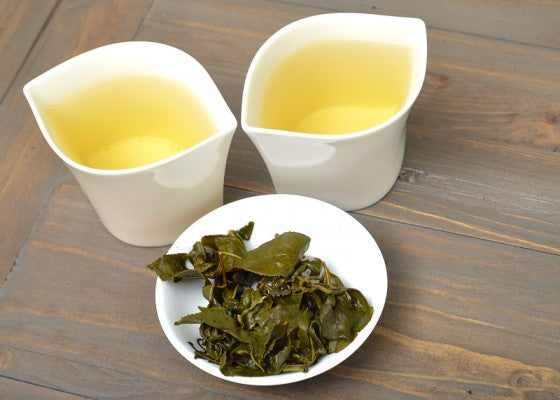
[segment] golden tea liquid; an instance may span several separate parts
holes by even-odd
[[[341,134],[354,132],[370,128],[385,121],[395,114],[404,104],[407,98],[412,74],[412,50],[409,46],[359,41],[320,41],[296,50],[288,54],[271,73],[265,88],[259,127],[266,128],[316,134]]]
[[[55,143],[65,154],[78,163],[92,168],[113,170],[142,166],[168,157],[184,150],[200,142],[215,133],[216,127],[201,103],[188,89],[163,77],[148,75],[133,75],[115,78],[90,87],[56,103],[44,105],[41,113],[47,127]]]

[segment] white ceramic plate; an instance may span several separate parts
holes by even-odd
[[[194,351],[188,342],[196,343],[199,336],[198,325],[185,325],[175,326],[174,322],[187,314],[198,312],[198,306],[206,306],[207,302],[201,294],[202,281],[182,281],[178,283],[164,282],[158,278],[155,293],[157,313],[164,332],[171,343],[180,354],[197,367],[215,376],[226,380],[249,385],[276,385],[294,382],[313,377],[339,364],[352,354],[368,337],[379,319],[386,300],[387,286],[387,273],[382,255],[375,241],[366,229],[356,220],[345,212],[327,203],[306,197],[292,195],[276,194],[246,198],[223,206],[209,213],[191,225],[170,248],[169,253],[188,252],[202,236],[212,234],[227,234],[228,230],[240,228],[250,221],[255,223],[252,238],[246,243],[249,250],[273,238],[276,233],[296,231],[307,235],[312,239],[306,255],[321,258],[327,264],[331,271],[340,277],[345,286],[359,289],[374,308],[373,317],[351,344],[339,352],[321,357],[306,373],[298,372],[262,377],[223,376],[217,365],[202,359],[195,359]]]

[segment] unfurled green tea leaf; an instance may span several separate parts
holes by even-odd
[[[177,325],[188,323],[192,323],[205,324],[218,329],[233,336],[240,341],[246,343],[254,343],[254,338],[237,323],[234,318],[230,316],[224,308],[216,307],[213,308],[199,307],[200,312],[195,314],[191,314],[183,317],[174,323]]]
[[[250,240],[254,226],[254,222],[251,221],[246,225],[235,232],[245,241]]]
[[[182,317],[175,324],[200,324],[198,346],[193,345],[195,356],[218,364],[223,375],[262,376],[290,372],[306,372],[322,355],[340,351],[349,344],[371,319],[374,311],[360,291],[344,287],[341,280],[331,272],[321,259],[305,257],[311,238],[296,232],[286,232],[248,252],[244,242],[250,239],[254,224],[250,223],[238,230],[230,230],[227,235],[209,235],[196,242],[189,253],[164,256],[148,266],[164,280],[177,281],[184,278],[204,278],[202,293],[209,303],[206,307],[199,307],[199,312]],[[187,268],[190,263],[194,269]]]
[[[184,253],[177,254],[167,254],[160,257],[160,258],[147,266],[151,269],[163,280],[176,282],[182,279],[201,279],[203,276],[195,270],[187,269],[186,263],[188,256]]]
[[[286,277],[292,274],[293,270],[308,248],[310,241],[309,237],[300,233],[294,232],[288,232],[282,234],[252,250],[247,253],[243,259],[237,261],[237,267],[260,275],[269,276],[282,276]]]

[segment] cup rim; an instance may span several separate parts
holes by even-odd
[[[420,18],[360,13],[339,13],[335,12],[315,15],[299,19],[284,26],[270,36],[261,46],[254,55],[245,78],[242,99],[241,116],[240,120],[242,129],[248,134],[276,134],[280,133],[284,136],[298,138],[305,140],[317,140],[334,141],[344,139],[350,139],[377,133],[393,123],[407,113],[417,99],[424,84],[427,67],[427,35],[425,22]],[[298,132],[279,129],[267,128],[252,125],[247,122],[247,106],[250,89],[255,73],[255,69],[274,42],[292,30],[315,20],[338,18],[336,17],[353,18],[363,18],[393,20],[416,24],[423,34],[418,47],[418,78],[407,100],[393,116],[379,124],[359,131],[337,134],[307,133]]]
[[[147,41],[124,41],[110,44],[91,49],[68,59],[53,67],[24,84],[23,91],[42,134],[50,147],[65,164],[74,169],[89,174],[101,176],[120,176],[129,175],[151,170],[170,163],[192,152],[209,143],[234,132],[237,127],[237,120],[212,78],[203,66],[193,57],[185,51],[169,45],[157,42]],[[215,88],[220,100],[223,104],[227,120],[223,129],[218,130],[206,139],[175,154],[154,162],[135,167],[119,169],[102,169],[90,167],[77,162],[70,158],[57,146],[49,133],[39,112],[38,106],[31,93],[32,89],[51,76],[79,62],[84,58],[105,49],[125,46],[143,47],[147,46],[165,48],[169,51],[179,52],[193,62],[208,76],[210,84]]]

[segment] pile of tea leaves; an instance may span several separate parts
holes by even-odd
[[[230,230],[227,235],[207,235],[194,244],[190,252],[165,255],[147,266],[163,280],[175,282],[185,279],[204,279],[202,291],[209,304],[205,307],[199,307],[199,312],[182,317],[175,324],[200,324],[199,330],[201,337],[196,345],[192,343],[196,357],[218,364],[223,375],[256,376],[271,375],[286,372],[306,372],[320,356],[340,351],[351,342],[372,317],[373,309],[359,290],[344,287],[340,279],[330,271],[322,260],[304,256],[310,244],[310,237],[296,232],[288,232],[277,235],[271,240],[252,250],[247,250],[245,243],[251,236],[254,224],[250,223],[238,230]]]

